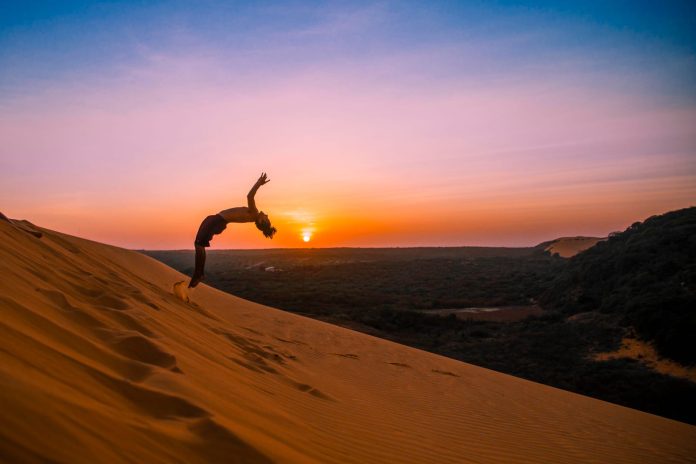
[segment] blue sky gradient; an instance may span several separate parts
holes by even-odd
[[[237,73],[254,72],[260,67],[281,71],[338,62],[357,66],[366,61],[405,52],[450,51],[438,60],[438,52],[432,57],[431,68],[421,70],[434,77],[501,78],[513,79],[520,74],[543,76],[547,72],[577,73],[578,79],[602,79],[616,71],[644,91],[667,98],[694,100],[696,35],[696,16],[693,2],[630,2],[626,1],[550,2],[395,2],[365,3],[277,2],[202,2],[3,2],[0,18],[0,90],[3,99],[11,98],[46,82],[69,81],[116,77],[126,67],[145,65],[152,54],[213,56]],[[619,82],[605,82],[609,85],[626,85],[621,77]]]

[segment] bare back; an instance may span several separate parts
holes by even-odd
[[[224,218],[226,222],[242,223],[249,222],[255,222],[258,212],[247,207],[234,207],[236,208],[231,208],[220,211],[218,214]]]

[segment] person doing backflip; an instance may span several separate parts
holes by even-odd
[[[206,256],[205,248],[210,246],[211,239],[225,230],[228,223],[239,223],[254,222],[257,228],[268,238],[272,239],[277,229],[272,226],[267,214],[257,209],[254,197],[259,187],[269,182],[266,173],[262,174],[247,195],[247,207],[236,207],[223,210],[216,214],[208,216],[201,223],[194,242],[195,248],[195,270],[188,287],[193,289],[204,277],[204,271]]]

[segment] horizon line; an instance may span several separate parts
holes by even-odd
[[[577,236],[564,236],[540,242],[535,245],[521,246],[506,246],[484,245],[464,245],[402,246],[393,246],[389,247],[371,246],[358,247],[350,246],[324,247],[288,247],[266,248],[235,248],[213,249],[208,249],[207,252],[230,251],[274,251],[297,250],[329,250],[346,249],[361,250],[365,249],[380,250],[413,249],[474,248],[494,248],[517,249],[535,248],[543,244],[566,238],[588,238],[605,239],[608,237],[600,237],[579,235]],[[194,248],[158,249],[136,248],[127,248],[132,251],[168,252],[177,251],[195,251]]]

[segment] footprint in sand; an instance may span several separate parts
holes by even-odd
[[[300,345],[306,345],[308,344],[301,341],[295,340],[293,340],[281,338],[275,336],[272,338],[274,338],[279,341],[284,343]]]
[[[186,285],[186,281],[176,282],[173,286],[173,293],[176,297],[185,302],[188,303],[190,302],[190,298],[188,294],[187,286]]]
[[[170,370],[177,367],[177,362],[176,357],[163,349],[150,339],[137,333],[130,332],[102,331],[102,337],[113,350],[126,357],[143,363],[158,366]]]
[[[358,360],[359,358],[360,357],[356,354],[346,353],[345,354],[341,353],[329,353],[335,356],[338,356],[351,359]]]
[[[460,376],[454,373],[449,371],[445,371],[437,369],[431,369],[432,372],[435,373],[448,376],[456,377],[460,377]]]
[[[411,368],[411,366],[407,364],[398,362],[387,362],[387,364],[388,364],[399,367],[407,368]]]
[[[286,378],[284,382],[288,383],[299,391],[307,393],[313,396],[321,399],[335,401],[332,397],[329,396],[317,389],[307,384],[301,383],[290,378]]]

